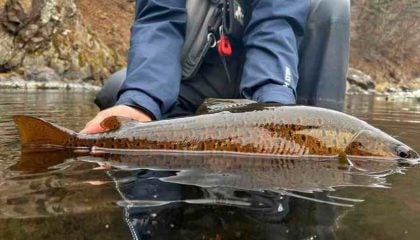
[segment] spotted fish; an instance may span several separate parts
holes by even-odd
[[[415,161],[419,159],[419,154],[406,145],[378,129],[361,120],[341,112],[321,108],[305,106],[284,106],[278,107],[260,104],[254,104],[253,108],[247,108],[247,111],[227,111],[190,117],[146,123],[137,122],[118,117],[111,117],[103,121],[101,125],[109,131],[102,133],[89,135],[77,133],[36,118],[25,116],[14,116],[19,131],[23,148],[28,151],[39,151],[63,149],[91,152],[100,152],[117,151],[121,154],[125,151],[141,151],[180,152],[186,154],[206,154],[210,153],[267,155],[272,156],[303,157],[319,156],[328,157],[336,157],[341,160],[346,160],[352,158],[373,158],[377,159]]]

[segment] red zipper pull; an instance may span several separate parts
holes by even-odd
[[[218,49],[220,56],[231,56],[232,54],[232,44],[231,46],[229,38],[224,35],[221,35],[220,37],[219,46],[218,44]]]
[[[220,26],[220,39],[218,43],[217,50],[219,51],[219,55],[224,57],[228,56],[228,57],[232,55],[232,46],[229,39],[223,32],[223,28],[224,27]]]

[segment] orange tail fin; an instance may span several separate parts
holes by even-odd
[[[21,116],[14,116],[14,120],[17,127],[20,135],[20,139],[22,147],[28,150],[33,151],[43,151],[51,149],[63,149],[65,146],[76,133],[72,131],[58,126],[37,118],[33,117],[20,115]]]

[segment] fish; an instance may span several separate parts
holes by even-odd
[[[261,104],[253,104],[251,109],[248,104],[246,110],[230,111],[224,111],[181,118],[144,123],[120,117],[109,117],[100,124],[107,132],[92,134],[81,134],[56,125],[35,117],[21,115],[13,117],[19,131],[22,148],[26,151],[40,151],[63,150],[78,151],[92,153],[121,153],[134,151],[139,152],[158,152],[192,154],[211,154],[269,156],[276,157],[332,157],[346,163],[350,159],[367,159],[386,160],[405,162],[415,162],[419,160],[419,154],[410,147],[375,127],[362,120],[344,113],[324,108],[305,106],[276,106]]]

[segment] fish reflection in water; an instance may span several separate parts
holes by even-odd
[[[167,170],[176,171],[176,175],[162,178],[160,181],[204,187],[221,187],[257,191],[272,191],[284,194],[289,190],[295,192],[310,193],[322,191],[333,191],[335,187],[355,186],[376,187],[384,187],[385,183],[382,177],[400,170],[396,162],[388,161],[359,161],[354,163],[358,166],[353,167],[330,158],[275,158],[263,156],[211,155],[156,154],[149,153],[141,155],[137,153],[132,155],[128,154],[122,155],[110,155],[106,158],[80,157],[81,160],[96,162],[101,165],[125,170],[142,169]]]
[[[47,153],[24,153],[20,162],[11,167],[12,174],[4,176],[0,188],[1,203],[0,218],[33,218],[80,214],[88,212],[98,212],[112,208],[115,201],[123,209],[126,222],[134,236],[139,236],[143,239],[194,239],[201,234],[214,237],[219,234],[227,239],[269,239],[268,235],[289,238],[323,234],[333,235],[333,224],[338,214],[335,209],[339,206],[350,206],[358,200],[337,198],[328,196],[335,187],[357,186],[362,187],[386,187],[385,176],[402,170],[396,162],[372,161],[355,162],[356,167],[345,165],[331,159],[298,159],[219,155],[212,156],[165,154],[108,155],[99,157],[87,156],[74,156],[67,152]],[[186,228],[187,223],[196,226],[195,230]],[[317,216],[322,212],[323,217]]]
[[[133,180],[132,172],[136,172],[142,169],[146,169],[169,173],[157,178],[162,182],[196,186],[209,189],[213,188],[225,188],[255,191],[270,191],[285,195],[307,198],[294,192],[307,193],[326,191],[333,191],[335,187],[357,186],[362,187],[386,187],[384,176],[401,171],[396,162],[372,161],[364,161],[356,162],[357,168],[342,164],[332,159],[314,159],[278,158],[242,156],[193,155],[165,154],[151,153],[143,154],[108,155],[104,157],[80,156],[57,162],[60,157],[72,154],[65,152],[54,153],[32,153],[23,154],[21,161],[11,168],[16,171],[21,171],[19,175],[6,177],[0,187],[1,198],[10,204],[18,206],[22,201],[14,201],[10,199],[27,198],[35,198],[24,202],[31,204],[38,202],[48,202],[54,194],[46,194],[59,189],[68,193],[63,195],[72,201],[58,201],[57,204],[63,204],[62,209],[68,209],[69,214],[73,211],[84,211],[82,205],[78,205],[77,197],[72,200],[72,193],[83,192],[88,183],[95,184],[109,184],[111,180],[117,183],[129,182]],[[242,200],[233,198],[228,195],[222,196],[218,199],[177,199],[173,200],[200,203],[209,203],[249,205]],[[160,205],[172,202],[160,199],[152,198],[146,201],[148,205]],[[124,202],[120,204],[130,204],[134,203],[147,204],[133,198],[131,203]],[[336,205],[349,205],[348,203],[330,202]],[[48,161],[52,156],[55,161]],[[49,212],[55,214],[60,212]]]

